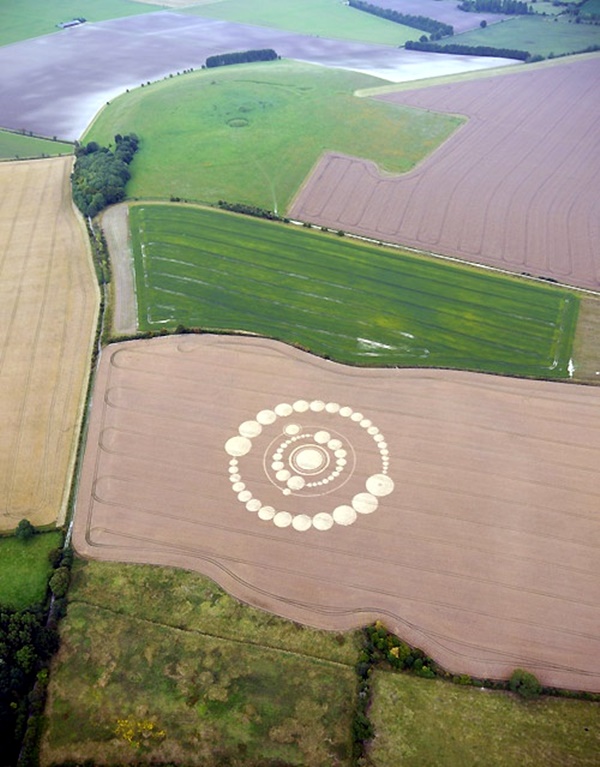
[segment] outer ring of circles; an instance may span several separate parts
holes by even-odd
[[[350,407],[331,402],[299,400],[292,404],[280,403],[271,410],[261,410],[253,420],[243,422],[238,429],[238,435],[232,437],[225,443],[225,450],[230,457],[229,473],[233,491],[249,512],[255,512],[262,521],[272,521],[275,526],[282,528],[291,526],[296,530],[302,532],[314,527],[318,531],[330,530],[334,524],[348,526],[354,523],[360,514],[371,514],[378,508],[380,498],[388,495],[394,490],[394,483],[388,473],[389,467],[389,451],[384,437],[372,421]],[[264,504],[258,499],[254,498],[242,480],[239,467],[239,458],[245,456],[252,448],[252,439],[260,435],[264,426],[270,426],[276,422],[278,418],[286,418],[295,413],[304,413],[310,411],[316,413],[325,412],[338,415],[355,423],[365,430],[373,439],[380,453],[382,464],[381,473],[369,476],[365,484],[366,492],[361,492],[354,496],[350,504],[336,507],[331,513],[319,512],[312,516],[305,514],[292,514]]]

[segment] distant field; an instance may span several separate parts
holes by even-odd
[[[51,568],[48,558],[48,554],[50,550],[60,545],[62,535],[58,532],[37,533],[29,541],[20,541],[14,537],[0,538],[0,605],[18,609],[22,609],[41,602],[44,598],[46,593],[47,583]]]
[[[600,704],[548,698],[526,703],[509,694],[449,684],[439,680],[424,680],[402,674],[390,674],[376,671],[373,678],[374,694],[370,714],[377,733],[370,752],[372,767],[422,767],[426,765],[443,765],[447,767],[515,767],[545,767],[549,765],[580,767],[596,765],[599,750]]]
[[[356,10],[337,0],[263,0],[253,3],[246,0],[219,0],[213,3],[203,3],[195,7],[188,8],[185,12],[207,17],[276,28],[319,37],[352,40],[375,44],[399,46],[415,36],[415,30]]]
[[[49,722],[42,750],[41,765],[73,759],[125,764],[145,758],[158,762],[215,767],[226,764],[235,767],[266,767],[277,764],[350,767],[350,733],[355,691],[354,664],[358,653],[352,636],[315,631],[241,605],[203,576],[168,569],[79,562],[75,567],[68,616],[61,624],[62,645],[53,670],[47,714]],[[165,735],[138,750],[114,734],[118,719],[151,720]]]
[[[581,8],[581,13],[585,15],[600,15],[600,0],[587,0]]]
[[[319,355],[329,355],[341,362],[372,365],[439,366],[540,377],[565,377],[577,315],[578,299],[565,291],[422,259],[332,236],[207,210],[170,205],[132,206],[130,217],[136,272],[140,329],[178,326],[245,330],[303,345]]]
[[[53,0],[49,3],[45,0],[2,0],[2,23],[0,27],[0,46],[42,35],[61,31],[62,34],[69,34],[68,30],[62,31],[55,26],[60,22],[67,21],[81,16],[92,22],[141,14],[157,10],[156,6],[148,5],[130,0]]]
[[[132,165],[133,178],[127,189],[129,196],[166,198],[170,195],[200,201],[235,200],[283,212],[322,152],[332,149],[369,158],[389,172],[406,172],[441,143],[463,122],[457,117],[407,109],[353,96],[355,89],[380,85],[381,80],[365,75],[286,61],[239,67],[226,67],[170,79],[122,96],[105,108],[83,139],[109,143],[116,132],[136,132],[142,139],[141,149]]]
[[[18,159],[69,154],[73,154],[73,145],[66,143],[27,136],[21,134],[0,130],[0,159]]]
[[[509,48],[528,51],[534,55],[548,56],[552,53],[556,55],[564,54],[583,50],[590,46],[600,44],[600,27],[587,24],[568,23],[564,18],[535,16],[518,17],[491,25],[484,29],[478,29],[441,40],[442,44],[486,45],[502,48]]]

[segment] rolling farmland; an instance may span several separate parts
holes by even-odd
[[[578,299],[570,292],[377,248],[339,237],[204,209],[172,205],[132,206],[130,220],[136,269],[139,327],[144,330],[185,326],[256,333],[301,345],[316,353],[344,362],[363,365],[451,367],[538,377],[566,377],[577,314]]]
[[[25,516],[36,526],[64,519],[84,394],[89,373],[89,359],[98,303],[98,294],[83,224],[76,216],[71,202],[69,178],[72,166],[72,157],[0,164],[0,415],[2,422],[0,441],[0,529],[12,529]]]

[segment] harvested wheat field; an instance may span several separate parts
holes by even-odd
[[[189,335],[117,344],[104,350],[98,375],[74,527],[74,543],[79,554],[98,559],[175,565],[207,574],[245,602],[321,628],[344,629],[382,618],[391,630],[426,651],[451,671],[502,678],[521,665],[534,672],[547,685],[600,691],[600,638],[597,631],[600,600],[600,485],[600,392],[597,388],[448,371],[378,370],[345,367],[264,339]]]
[[[12,529],[24,517],[36,525],[51,524],[64,515],[85,389],[89,372],[90,353],[99,298],[84,225],[71,206],[70,177],[73,157],[0,164],[0,420],[0,529]]]
[[[383,175],[371,162],[331,153],[321,159],[291,208],[291,217],[389,242],[394,242],[516,272],[524,272],[585,288],[600,290],[600,220],[598,204],[600,197],[600,100],[595,92],[600,75],[600,57],[592,54],[563,63],[459,83],[452,83],[381,96],[386,100],[418,108],[467,115],[468,122],[416,169],[402,176]]]

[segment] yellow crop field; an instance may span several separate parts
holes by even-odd
[[[91,348],[99,303],[99,291],[95,278],[84,224],[72,206],[69,181],[73,157],[0,164],[0,530],[11,529],[24,517],[36,525],[49,524],[64,517],[89,369]]]

